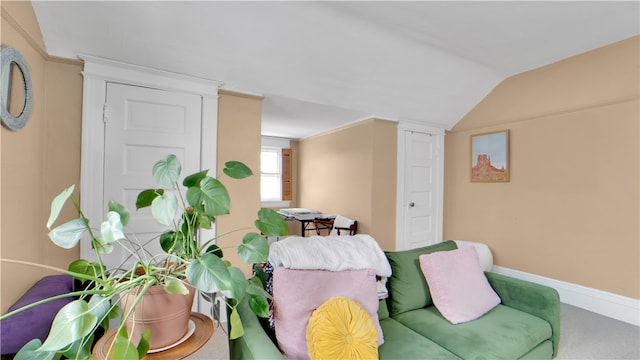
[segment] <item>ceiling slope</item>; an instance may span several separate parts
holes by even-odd
[[[151,1],[34,1],[33,5],[49,54],[69,58],[84,54],[223,82],[228,89],[264,94],[263,132],[268,135],[301,138],[370,116],[414,122],[449,129],[506,77],[541,66],[638,34],[638,2],[481,2],[243,2],[197,1],[193,2]]]

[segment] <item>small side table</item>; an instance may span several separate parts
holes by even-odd
[[[146,355],[143,359],[154,360],[171,360],[182,359],[190,355],[198,350],[206,344],[212,338],[214,331],[213,321],[208,316],[199,313],[193,312],[190,318],[195,324],[195,331],[186,341],[170,349]],[[93,351],[93,355],[95,359],[104,360],[106,356],[117,329],[110,329],[95,345]]]

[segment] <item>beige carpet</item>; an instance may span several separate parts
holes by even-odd
[[[213,337],[205,346],[195,353],[187,357],[186,359],[197,360],[229,360],[228,335],[225,328],[226,324],[222,324],[222,326],[216,326],[215,328]]]

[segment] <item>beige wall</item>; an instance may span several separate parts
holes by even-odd
[[[487,243],[493,251],[497,265],[532,273],[633,298],[640,298],[639,233],[639,37],[630,39],[506,79],[453,128],[445,139],[445,238],[474,240]],[[511,183],[470,183],[470,134],[509,129],[511,136]]]
[[[58,248],[49,241],[45,224],[48,217],[51,199],[70,184],[80,184],[80,165],[82,88],[81,62],[47,56],[37,22],[29,2],[2,2],[1,44],[15,48],[24,56],[31,71],[34,94],[34,108],[29,122],[22,130],[15,132],[2,128],[0,133],[1,163],[1,191],[0,257],[21,260],[64,268],[79,256],[79,249],[65,250]],[[245,162],[257,175],[247,179],[241,180],[223,179],[232,197],[231,215],[219,219],[219,234],[245,227],[252,227],[260,206],[259,183],[259,168],[261,113],[261,98],[222,91],[219,102],[218,155],[218,170],[222,169],[226,160],[239,160]],[[50,272],[35,267],[1,263],[1,309],[2,313],[42,276]],[[232,246],[224,255],[236,264],[240,263],[233,246],[239,244],[244,231],[221,238],[221,246]],[[66,209],[62,216],[70,219],[73,215],[71,209]],[[244,271],[249,272],[249,266],[243,266]]]
[[[396,166],[397,148],[397,123],[389,121],[372,119],[333,131],[301,140],[298,145],[298,206],[320,210],[326,213],[338,214],[358,220],[358,232],[372,235],[386,251],[395,249]]]
[[[261,207],[260,196],[260,162],[261,140],[261,112],[262,98],[223,90],[220,93],[218,107],[218,146],[217,157],[219,178],[226,186],[231,198],[231,207],[229,215],[222,216],[217,219],[217,231],[219,235],[226,234],[232,231],[243,228],[251,228],[242,231],[230,233],[219,238],[218,245],[223,249],[225,258],[243,270],[246,274],[250,274],[250,265],[242,263],[239,259],[235,247],[240,244],[244,234],[251,231],[257,231],[254,226],[254,222],[257,218],[257,213]],[[240,180],[231,179],[221,174],[224,163],[232,160],[241,161],[251,168],[254,175],[248,178]]]
[[[65,187],[75,183],[79,185],[80,167],[80,134],[82,93],[81,63],[53,58],[47,56],[37,22],[29,2],[2,2],[1,44],[17,49],[24,57],[30,70],[33,89],[33,111],[28,123],[22,130],[15,132],[2,127],[0,131],[1,183],[0,257],[34,262],[62,268],[79,256],[79,249],[66,250],[58,248],[49,241],[45,224],[48,217],[51,199]],[[1,266],[1,311],[3,312],[40,277],[49,272],[30,266],[14,265],[3,262]]]

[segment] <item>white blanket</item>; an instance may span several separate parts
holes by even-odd
[[[391,267],[386,257],[376,241],[371,236],[364,234],[357,234],[349,237],[337,236],[320,236],[302,237],[294,236],[288,237],[271,245],[269,261],[274,266],[281,266],[292,269],[313,270],[325,270],[334,271],[368,269],[374,269],[378,276],[386,278],[391,276]]]

